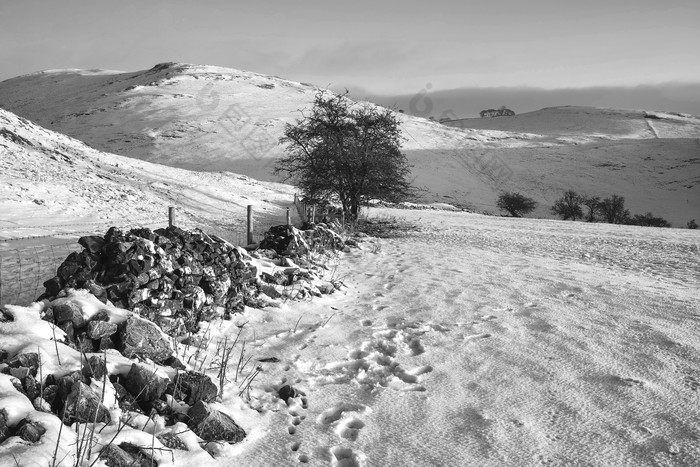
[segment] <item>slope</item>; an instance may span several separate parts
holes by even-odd
[[[204,226],[228,237],[244,229],[246,205],[251,204],[263,223],[274,218],[281,219],[285,216],[283,206],[289,205],[293,196],[293,187],[272,182],[260,183],[248,177],[231,173],[197,172],[162,166],[95,150],[76,140],[43,128],[0,108],[0,239],[45,235],[52,232],[82,230],[106,228],[111,225],[161,226],[167,222],[167,206],[177,206],[178,225],[193,227]],[[0,244],[2,248],[17,247],[17,242]]]
[[[446,125],[403,114],[399,115],[405,140],[403,148],[413,166],[414,185],[425,188],[423,202],[447,202],[476,210],[496,212],[495,201],[500,191],[521,191],[541,203],[534,216],[552,217],[548,207],[566,188],[603,197],[616,193],[625,196],[633,213],[650,211],[663,215],[676,226],[683,226],[692,218],[700,218],[698,183],[700,179],[700,153],[697,140],[700,135],[700,119],[680,114],[577,107],[555,107],[506,118],[457,120]],[[264,180],[273,180],[270,167],[285,149],[277,143],[286,125],[302,115],[297,111],[310,107],[318,87],[236,69],[165,62],[145,71],[129,73],[94,70],[53,70],[14,78],[0,83],[0,106],[78,139],[96,148],[165,165],[201,171],[230,170]]]

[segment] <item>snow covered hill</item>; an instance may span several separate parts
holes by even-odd
[[[268,182],[260,183],[244,175],[219,172],[196,172],[164,166],[99,151],[67,136],[45,129],[0,108],[0,239],[43,235],[54,232],[96,229],[113,225],[121,226],[128,225],[161,226],[167,222],[167,207],[177,206],[177,223],[188,227],[205,226],[225,236],[244,229],[246,205],[253,205],[262,224],[269,225],[268,219],[284,219],[284,207],[291,203],[294,190],[292,186]],[[0,243],[0,247],[17,248],[16,244]]]
[[[496,213],[495,201],[500,191],[520,191],[541,203],[533,216],[552,217],[548,207],[567,189],[603,197],[618,194],[624,196],[632,213],[655,212],[679,227],[700,216],[700,119],[690,116],[667,113],[572,107],[556,107],[507,118],[459,120],[446,125],[407,115],[400,115],[405,142],[404,149],[412,166],[415,185],[426,188],[423,201],[448,203]],[[311,85],[229,68],[172,63],[164,63],[143,71],[129,73],[99,70],[53,70],[17,77],[0,83],[0,107],[80,140],[100,150],[170,166],[202,171],[228,170],[263,180],[273,180],[271,165],[284,149],[277,143],[285,124],[301,116],[298,110],[310,107],[318,88]]]

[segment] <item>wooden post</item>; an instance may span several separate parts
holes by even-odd
[[[315,223],[316,217],[316,207],[315,203],[312,207],[311,223]]]
[[[174,226],[175,216],[175,207],[171,206],[168,208],[169,222],[169,227],[173,227]]]
[[[287,207],[286,212],[286,222],[287,226],[290,226],[291,224],[291,220],[290,209],[291,208]]]
[[[253,238],[253,206],[248,204],[247,209],[247,244],[249,245],[254,243]]]
[[[343,211],[341,211],[341,227],[345,228],[345,212]]]
[[[294,193],[294,202],[295,206],[297,205],[298,201],[298,197],[297,193]]]

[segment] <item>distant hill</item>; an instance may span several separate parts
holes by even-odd
[[[564,106],[541,109],[537,111],[499,118],[471,118],[443,121],[445,125],[456,128],[529,133],[551,136],[580,136],[584,135],[616,138],[640,138],[644,139],[659,138],[700,138],[700,118],[685,114],[674,114],[666,112],[655,112],[572,106]]]
[[[568,189],[604,197],[614,193],[625,196],[632,213],[651,211],[682,227],[691,218],[700,218],[700,119],[688,115],[582,107],[555,107],[513,116],[456,120],[443,124],[399,113],[405,143],[403,148],[413,166],[414,184],[426,188],[422,201],[445,202],[478,210],[496,212],[495,201],[500,190],[520,191],[541,202],[534,216],[552,217],[548,208],[561,192]],[[318,87],[236,69],[165,62],[143,71],[129,73],[97,70],[55,70],[31,74],[0,82],[0,106],[51,129],[72,136],[100,150],[170,166],[202,171],[232,171],[263,180],[274,180],[270,167],[284,150],[277,142],[287,124],[302,116],[297,110],[310,108]]]

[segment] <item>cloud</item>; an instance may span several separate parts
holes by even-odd
[[[334,75],[339,74],[354,76],[365,74],[378,74],[397,69],[411,63],[415,56],[414,51],[409,47],[383,42],[364,42],[362,43],[347,43],[339,44],[333,47],[314,47],[308,50],[300,56],[289,60],[285,68],[292,72],[302,72],[308,74]]]

